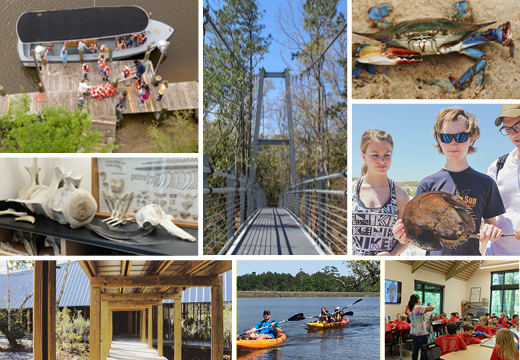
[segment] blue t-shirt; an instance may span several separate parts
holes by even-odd
[[[63,47],[60,52],[60,57],[62,61],[67,62],[68,57],[67,56],[67,52],[63,53],[63,50],[67,50],[65,49],[67,48]]]
[[[269,334],[275,338],[277,337],[277,331],[271,326],[269,325],[273,322],[275,322],[277,326],[279,326],[278,322],[274,320],[268,320],[267,322],[262,320],[258,322],[255,326],[256,330],[263,327],[267,327],[257,332],[260,334]]]
[[[481,225],[481,219],[493,218],[506,212],[497,186],[494,180],[487,175],[480,173],[470,167],[460,172],[452,172],[444,169],[421,180],[416,191],[416,196],[429,191],[444,191],[457,196],[471,207],[475,216],[476,234],[478,233]],[[463,244],[457,246],[453,249],[445,249],[441,251],[429,251],[426,255],[434,256],[445,255],[481,255],[479,249],[479,239],[472,238]]]
[[[139,76],[141,76],[146,70],[145,66],[139,61],[137,65],[136,64],[136,69]]]

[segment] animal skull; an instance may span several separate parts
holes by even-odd
[[[171,215],[167,215],[158,205],[150,204],[145,206],[137,213],[135,218],[139,226],[139,228],[143,229],[152,226],[160,225],[169,233],[180,238],[189,241],[194,242],[197,240],[192,236],[175,225],[174,225],[172,221],[173,217]]]

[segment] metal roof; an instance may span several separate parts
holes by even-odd
[[[90,282],[83,270],[76,261],[72,261],[70,265],[66,286],[63,296],[60,303],[60,307],[90,306]],[[33,293],[33,270],[10,272],[10,299],[11,307],[19,307],[27,296]],[[182,292],[182,303],[195,302],[210,302],[211,289],[208,287],[192,287]],[[232,277],[231,270],[219,276],[223,276],[223,294],[224,301],[232,301]],[[0,275],[0,308],[7,308],[7,273]],[[58,295],[62,285],[66,265],[64,262],[57,271],[56,290],[56,294]],[[149,267],[143,263],[141,268],[138,261],[134,261],[133,271],[140,274],[146,272]],[[33,308],[33,298],[31,297],[23,307],[28,308]],[[174,300],[164,300],[165,303],[170,303]]]

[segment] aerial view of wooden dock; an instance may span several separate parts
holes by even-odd
[[[127,100],[126,109],[122,110],[122,114],[159,113],[164,106],[168,111],[181,110],[193,110],[198,109],[198,85],[197,81],[176,83],[170,83],[161,101],[157,101],[158,93],[158,87],[152,85],[153,65],[150,61],[146,62],[147,70],[143,77],[143,81],[150,85],[150,95],[143,107],[138,96],[133,75],[123,80],[121,74],[125,65],[129,67],[133,66],[133,59],[124,61],[115,61],[107,64],[110,69],[110,80],[118,78],[117,93],[127,90]],[[44,106],[53,106],[57,103],[70,110],[78,108],[79,82],[84,77],[80,63],[69,63],[64,72],[61,64],[49,64],[43,67],[41,73],[45,89],[44,93],[35,92],[27,93],[31,101],[30,112],[40,114]],[[107,97],[102,100],[87,95],[83,109],[92,115],[92,128],[104,132],[110,129],[110,134],[114,135],[117,123],[115,108],[117,96]],[[88,63],[90,67],[87,84],[91,86],[96,85],[103,85],[107,84],[98,73],[97,63]],[[0,97],[0,113],[8,111],[11,102],[22,94],[9,94]]]

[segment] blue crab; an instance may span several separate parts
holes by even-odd
[[[475,78],[476,86],[480,88],[483,80],[484,71],[487,65],[486,55],[481,51],[472,47],[476,45],[491,42],[497,42],[510,48],[510,57],[514,56],[514,47],[510,22],[501,25],[497,28],[478,32],[481,29],[496,22],[491,22],[480,24],[460,23],[459,20],[467,19],[470,15],[469,1],[462,1],[454,4],[448,13],[451,19],[439,18],[425,18],[401,22],[395,25],[383,19],[392,11],[392,5],[384,3],[372,8],[368,12],[369,18],[382,30],[376,33],[352,33],[380,41],[383,45],[360,45],[356,43],[353,47],[354,53],[358,57],[353,69],[353,78],[358,76],[364,64],[368,64],[370,73],[376,72],[370,65],[392,65],[417,63],[422,61],[421,56],[430,55],[440,55],[452,52],[459,52],[477,60],[459,79],[449,76],[449,80],[421,81],[427,84],[437,85],[449,90],[464,89],[467,82],[473,77]]]

